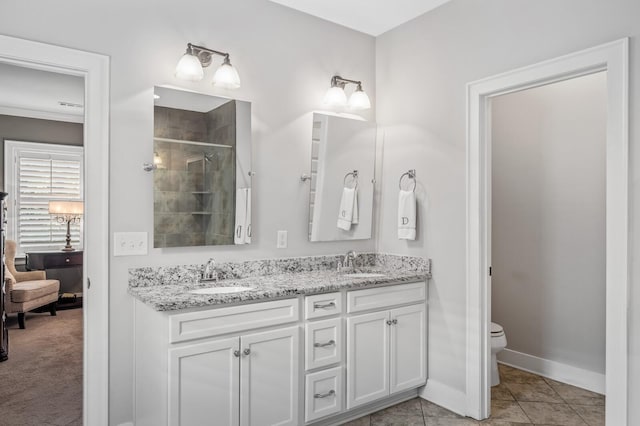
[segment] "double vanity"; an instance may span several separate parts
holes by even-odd
[[[129,291],[135,298],[135,425],[146,425],[320,425],[338,424],[415,396],[418,388],[426,383],[426,340],[427,280],[430,276],[430,262],[422,258],[377,254],[364,254],[357,257],[354,265],[338,268],[343,256],[323,256],[207,265],[207,279],[203,280],[204,265],[130,269],[129,274]]]

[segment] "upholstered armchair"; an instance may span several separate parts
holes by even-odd
[[[58,280],[54,280],[46,279],[46,275],[45,271],[33,271],[25,272],[17,271],[15,267],[16,245],[15,241],[10,240],[6,240],[5,245],[5,290],[6,294],[5,307],[7,314],[12,313],[18,313],[19,328],[25,329],[25,313],[40,307],[48,305],[51,316],[56,316],[56,305],[60,284]]]

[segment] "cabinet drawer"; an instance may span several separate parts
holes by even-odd
[[[338,413],[342,411],[344,398],[343,391],[343,376],[341,366],[307,375],[305,389],[305,421],[309,422],[329,415]]]
[[[337,292],[335,293],[319,294],[305,297],[305,319],[312,319],[324,317],[342,313],[342,300],[341,293]]]
[[[350,313],[363,311],[372,309],[383,308],[395,305],[423,301],[426,297],[426,285],[423,281],[418,283],[404,284],[361,290],[355,290],[347,293],[347,312]]]
[[[172,315],[170,319],[170,331],[169,341],[173,343],[194,339],[209,337],[227,333],[232,333],[257,328],[293,322],[299,320],[298,298],[223,308],[218,308],[182,314]]]
[[[315,322],[307,323],[305,327],[305,365],[307,370],[342,362],[342,318],[336,318]]]
[[[60,268],[75,266],[81,266],[83,263],[83,252],[79,251],[66,253],[62,252],[56,253],[40,253],[34,252],[25,254],[26,260],[25,260],[27,269],[32,270],[40,270]]]

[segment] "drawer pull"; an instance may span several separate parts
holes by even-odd
[[[318,348],[330,346],[335,345],[336,342],[333,340],[331,340],[325,343],[314,343],[314,347]]]
[[[393,319],[392,322],[393,325],[395,325],[399,322],[398,321],[397,319]]]
[[[250,355],[251,351],[248,347],[247,349],[244,349],[243,354],[246,356]]]
[[[240,357],[241,352],[238,350],[234,350],[233,353],[234,356],[236,357]]]
[[[330,302],[325,304],[315,303],[313,304],[314,309],[324,309],[335,308],[336,305],[335,302]]]
[[[314,394],[314,398],[319,399],[328,397],[336,395],[334,390],[330,390],[330,391],[324,394]]]
[[[70,261],[70,258],[66,258],[65,261],[67,263],[71,262]]]
[[[392,325],[392,321],[390,320],[386,320],[386,324],[388,325]]]

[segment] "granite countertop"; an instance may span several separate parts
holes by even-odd
[[[354,289],[386,284],[413,282],[430,278],[430,261],[423,258],[389,255],[369,254],[363,256],[364,260],[357,270],[367,273],[384,274],[376,277],[358,277],[348,274],[348,267],[339,272],[333,266],[341,256],[322,256],[220,264],[217,268],[220,279],[216,282],[199,283],[197,277],[203,265],[191,265],[179,267],[137,268],[129,271],[129,293],[158,311],[171,311],[192,308],[291,297],[301,294],[315,294],[348,289]],[[195,294],[190,291],[202,288],[229,286],[250,287],[250,290],[235,293],[217,294]]]

